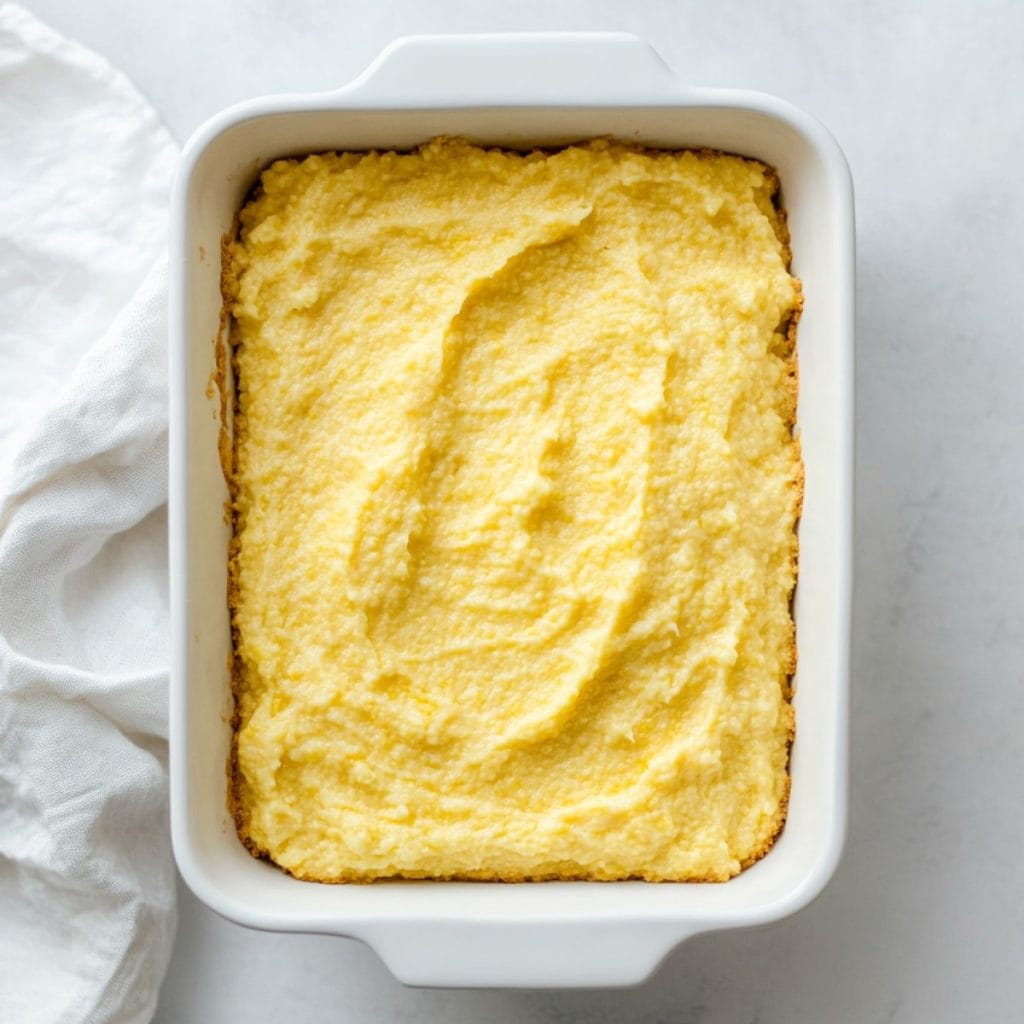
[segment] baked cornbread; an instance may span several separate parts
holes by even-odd
[[[725,880],[765,853],[784,821],[793,717],[787,689],[796,654],[790,609],[802,475],[793,425],[799,284],[788,272],[788,243],[774,173],[756,161],[713,152],[649,152],[603,141],[526,155],[440,138],[411,153],[341,153],[275,162],[246,206],[224,267],[237,381],[231,582],[237,699],[233,802],[240,835],[250,849],[300,878],[346,882],[392,876],[427,878]]]

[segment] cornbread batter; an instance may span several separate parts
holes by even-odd
[[[530,156],[437,139],[414,153],[329,154],[274,163],[246,208],[226,266],[238,379],[235,485],[236,542],[232,566],[238,712],[234,799],[240,834],[250,847],[301,878],[341,881],[382,877],[727,879],[767,850],[784,820],[792,714],[786,690],[795,655],[789,600],[794,581],[801,466],[791,428],[794,409],[793,327],[800,304],[770,170],[748,159],[706,152],[653,153],[600,142]]]

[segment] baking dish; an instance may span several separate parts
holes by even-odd
[[[631,35],[583,34],[414,37],[396,41],[358,79],[338,91],[254,100],[215,116],[194,135],[184,150],[173,201],[170,295],[170,569],[173,630],[170,708],[172,838],[180,873],[199,898],[229,919],[263,929],[347,935],[367,941],[400,980],[416,985],[529,987],[622,986],[644,981],[677,943],[700,932],[768,923],[801,909],[822,890],[838,862],[845,829],[847,793],[847,697],[851,571],[854,247],[851,182],[841,151],[820,124],[788,104],[763,94],[691,88],[675,76],[649,46]],[[521,149],[606,135],[658,147],[712,147],[756,157],[778,168],[791,229],[794,272],[802,279],[806,306],[799,328],[800,386],[798,421],[807,475],[800,534],[800,574],[794,604],[800,658],[795,687],[797,734],[791,757],[792,792],[786,828],[768,856],[726,884],[394,882],[335,886],[301,882],[248,854],[237,839],[225,797],[231,709],[226,571],[229,530],[222,511],[227,495],[217,451],[218,420],[208,395],[220,318],[220,242],[260,170],[274,158],[330,149],[408,148],[442,133]]]

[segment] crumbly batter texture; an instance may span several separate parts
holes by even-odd
[[[791,612],[803,470],[795,438],[795,325],[801,303],[773,172],[756,161],[719,153],[646,151],[602,141],[528,155],[439,138],[411,153],[340,153],[274,162],[244,209],[224,266],[237,380],[231,585],[237,709],[232,798],[240,835],[252,851],[301,878],[331,881],[414,878],[726,880],[766,852],[784,822],[793,718],[787,683],[796,658]]]

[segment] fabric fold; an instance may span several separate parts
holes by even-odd
[[[168,829],[166,725],[168,608],[166,554],[167,440],[166,351],[166,219],[176,149],[151,108],[127,80],[98,57],[53,32],[17,6],[0,6],[0,111],[10,155],[0,196],[0,282],[10,311],[0,332],[0,639],[0,1018],[21,1022],[149,1021],[169,956],[175,927],[175,879]]]

